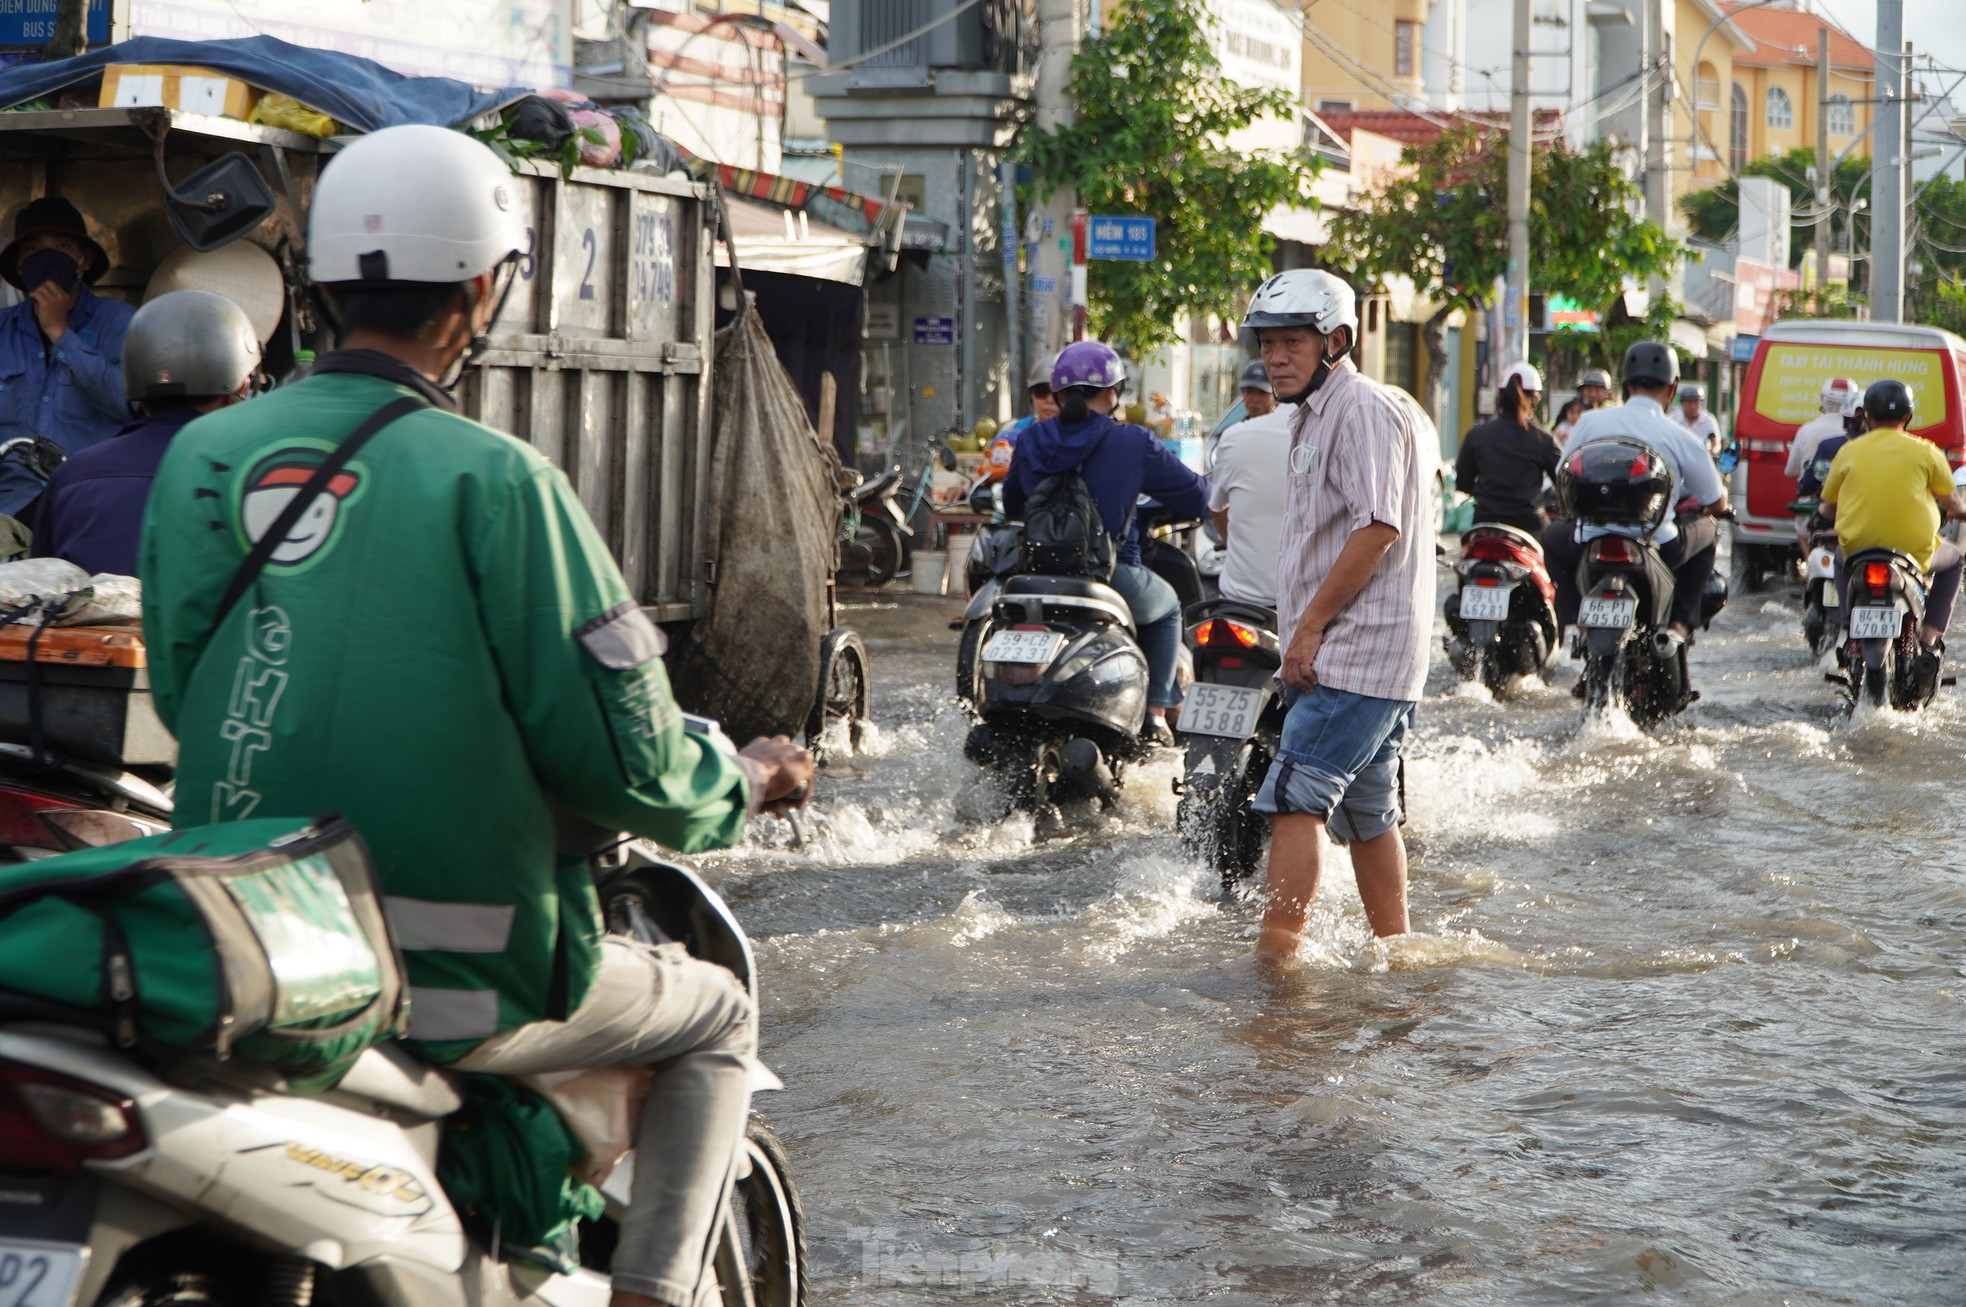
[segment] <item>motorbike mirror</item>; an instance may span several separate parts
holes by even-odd
[[[256,168],[243,153],[235,152],[220,157],[174,184],[165,171],[161,146],[155,163],[167,214],[179,237],[196,251],[210,252],[249,232],[271,214],[275,206],[270,190]]]
[[[942,467],[946,470],[955,470],[958,464],[956,453],[946,445],[941,445],[938,450],[938,459]]]
[[[1954,470],[1952,479],[1956,488],[1962,489],[1966,489],[1966,465]]]

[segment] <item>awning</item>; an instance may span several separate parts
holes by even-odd
[[[740,270],[786,274],[859,286],[864,283],[868,249],[860,237],[816,221],[803,212],[755,203],[726,195]],[[720,242],[716,254],[718,266],[730,266],[729,250]]]
[[[1669,342],[1682,357],[1703,360],[1708,357],[1709,343],[1705,329],[1683,318],[1672,321],[1669,330]]]

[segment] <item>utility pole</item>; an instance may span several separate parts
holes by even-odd
[[[1668,117],[1674,84],[1668,36],[1665,0],[1646,0],[1644,7],[1643,66],[1658,83],[1649,89],[1645,101],[1645,141],[1643,154],[1645,162],[1644,200],[1646,216],[1663,227],[1670,228],[1672,221],[1671,161]]]
[[[1514,0],[1511,112],[1507,180],[1508,269],[1503,314],[1504,338],[1501,351],[1501,366],[1527,360],[1529,336],[1528,304],[1529,292],[1529,218],[1532,146],[1530,72],[1531,13],[1529,0]]]
[[[1827,286],[1831,223],[1829,205],[1831,193],[1829,138],[1829,102],[1831,69],[1829,29],[1822,26],[1819,30],[1817,82],[1817,127],[1815,200],[1818,212],[1815,228],[1815,300],[1820,312]]]
[[[1059,188],[1043,203],[1034,203],[1026,220],[1026,267],[1030,276],[1025,357],[1033,365],[1055,353],[1072,338],[1070,306],[1072,217],[1079,204],[1075,188]],[[1069,87],[1071,61],[1084,36],[1082,6],[1078,0],[1037,0],[1037,16],[1041,46],[1033,95],[1037,126],[1053,128],[1069,124],[1074,117]],[[1021,395],[1025,377],[1019,375],[1011,379]]]
[[[1907,192],[1906,97],[1908,59],[1904,55],[1902,0],[1878,0],[1873,93],[1878,102],[1874,135],[1877,164],[1872,197],[1872,235],[1870,255],[1870,303],[1872,319],[1885,322],[1902,321],[1904,261],[1904,224]]]

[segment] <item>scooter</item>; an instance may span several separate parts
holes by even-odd
[[[958,693],[977,720],[965,742],[965,757],[1005,777],[1013,806],[1048,815],[1063,802],[1084,797],[1107,807],[1116,804],[1126,768],[1148,753],[1139,736],[1147,711],[1148,670],[1127,601],[1106,582],[1086,578],[1012,573],[988,579],[970,601],[958,650]],[[1181,594],[1198,594],[1201,586],[1189,553],[1150,536],[1158,504],[1144,500],[1138,514],[1143,527],[1143,561]]]
[[[1848,604],[1844,614],[1848,632],[1848,675],[1830,678],[1844,685],[1853,705],[1862,702],[1908,712],[1930,703],[1941,683],[1935,667],[1929,675],[1920,675],[1918,632],[1924,617],[1928,581],[1913,558],[1893,550],[1867,548],[1846,559]]]
[[[839,531],[839,572],[860,577],[870,586],[882,585],[898,577],[909,564],[911,534],[896,500],[902,477],[902,469],[897,465],[873,480],[860,480],[858,472],[843,471],[844,490]]]
[[[1444,611],[1448,632],[1443,641],[1451,665],[1466,680],[1478,680],[1499,696],[1517,679],[1539,674],[1554,654],[1560,633],[1554,605],[1555,591],[1539,540],[1525,531],[1502,524],[1477,522],[1462,537],[1462,555],[1456,567],[1461,586],[1445,600]]]
[[[1667,629],[1676,580],[1653,538],[1670,510],[1671,471],[1660,454],[1638,440],[1612,438],[1590,442],[1576,451],[1560,470],[1559,490],[1566,513],[1584,527],[1612,525],[1642,528],[1643,537],[1605,534],[1588,541],[1578,565],[1579,629],[1586,667],[1578,689],[1589,713],[1599,714],[1616,702],[1642,727],[1656,724],[1699,700],[1687,677],[1687,642],[1663,642],[1657,637]],[[1705,630],[1727,601],[1726,580],[1715,572],[1702,595],[1699,628]]]
[[[1262,866],[1269,822],[1252,805],[1278,749],[1284,717],[1283,698],[1275,691],[1274,678],[1282,663],[1275,610],[1224,597],[1191,610],[1186,638],[1194,661],[1194,681],[1184,696],[1177,724],[1187,746],[1183,778],[1178,783],[1177,827],[1192,855],[1216,869],[1227,892]]]
[[[277,1075],[233,1059],[141,1060],[119,1051],[74,1013],[49,1011],[17,995],[0,998],[0,1299],[9,1307],[162,1307],[307,1307],[310,1303],[453,1307],[604,1307],[611,1297],[605,1266],[614,1233],[612,1215],[588,1227],[579,1265],[554,1270],[500,1245],[498,1230],[452,1206],[435,1175],[445,1122],[464,1102],[446,1073],[391,1044],[368,1050],[334,1090],[302,1096],[288,1093]],[[806,1293],[803,1214],[782,1147],[764,1124],[752,1120],[731,1201],[720,1222],[714,1264],[725,1307],[798,1307]],[[755,994],[755,969],[748,941],[724,902],[695,875],[640,844],[628,844],[595,870],[609,929],[653,943],[679,941],[693,954],[731,968]],[[632,1155],[601,1186],[616,1214],[630,1179]],[[776,1078],[759,1067],[756,1088],[776,1088]]]
[[[1843,619],[1840,596],[1835,582],[1836,564],[1840,546],[1838,534],[1832,526],[1822,526],[1812,531],[1804,561],[1804,597],[1803,634],[1812,654],[1819,659],[1841,645]],[[1814,513],[1815,501],[1798,500],[1792,507],[1801,512]]]

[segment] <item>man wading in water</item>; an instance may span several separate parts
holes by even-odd
[[[1397,935],[1409,930],[1398,790],[1399,754],[1426,677],[1435,585],[1428,487],[1431,459],[1400,404],[1379,385],[1361,376],[1346,356],[1359,334],[1355,294],[1344,282],[1320,270],[1298,270],[1273,276],[1257,290],[1243,324],[1246,341],[1253,334],[1279,400],[1300,405],[1292,420],[1288,495],[1278,561],[1278,614],[1288,640],[1282,670],[1288,711],[1277,756],[1254,804],[1273,817],[1267,900],[1257,947],[1259,959],[1281,961],[1294,957],[1320,880],[1323,828],[1348,843],[1362,901],[1375,936]]]

